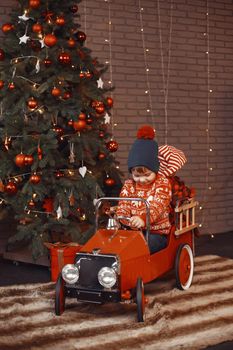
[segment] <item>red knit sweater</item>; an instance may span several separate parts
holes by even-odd
[[[156,178],[153,183],[148,185],[136,183],[131,179],[130,180],[126,180],[121,190],[120,197],[142,198],[148,201],[150,205],[150,217],[151,233],[168,234],[170,229],[169,214],[169,209],[172,195],[170,182],[168,178],[157,174]],[[117,215],[121,215],[129,217],[134,216],[138,216],[142,218],[146,223],[146,214],[145,203],[138,201],[120,201],[118,207],[117,211]],[[123,222],[126,224],[128,222]]]

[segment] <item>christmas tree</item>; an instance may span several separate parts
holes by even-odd
[[[72,241],[85,242],[93,231],[94,219],[94,203],[96,198],[105,195],[117,195],[121,182],[119,169],[114,153],[119,146],[107,129],[110,119],[113,102],[111,89],[104,89],[102,77],[107,68],[91,56],[91,50],[85,47],[86,34],[80,30],[78,6],[79,1],[69,0],[19,0],[17,8],[12,11],[9,22],[2,25],[3,37],[0,47],[0,124],[1,141],[0,186],[2,206],[13,209],[18,224],[16,234],[10,238],[10,244],[20,241],[31,242],[32,254],[36,258],[43,254],[44,248],[43,242],[53,242],[54,233],[62,233],[70,237]]]

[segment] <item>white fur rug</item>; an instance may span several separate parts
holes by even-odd
[[[101,305],[79,304],[74,300],[69,300],[65,313],[60,318],[54,315],[54,283],[34,284],[0,287],[0,350],[85,350],[100,350],[107,349],[111,350],[130,349],[156,350],[167,349],[202,349],[208,346],[227,341],[233,340],[233,260],[216,256],[205,256],[195,258],[195,276],[191,288],[187,291],[180,291],[175,288],[175,281],[172,274],[167,277],[146,285],[145,291],[149,301],[146,311],[146,322],[137,324],[136,317],[136,305],[112,304]]]

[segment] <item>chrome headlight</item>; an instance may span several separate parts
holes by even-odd
[[[71,264],[68,264],[64,266],[62,270],[62,276],[66,283],[73,284],[77,282],[79,278],[79,270],[75,265]]]
[[[116,273],[114,269],[109,267],[102,267],[98,273],[98,280],[101,285],[106,288],[110,288],[114,286],[116,282],[117,278],[117,277]]]

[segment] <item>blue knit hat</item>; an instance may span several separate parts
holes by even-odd
[[[140,166],[145,167],[149,169],[154,172],[158,172],[159,168],[158,151],[158,143],[154,140],[155,132],[153,128],[147,125],[146,125],[139,128],[137,134],[137,138],[133,144],[129,152],[128,159],[128,168],[130,172],[133,167]]]

